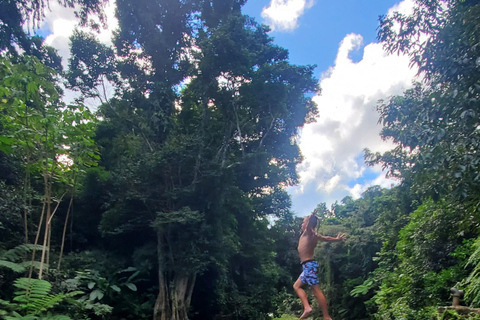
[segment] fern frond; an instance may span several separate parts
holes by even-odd
[[[23,289],[20,292],[20,290],[16,292],[17,295],[25,293],[26,294],[30,294],[31,291],[34,295],[35,294],[45,295],[49,293],[51,289],[51,284],[47,281],[38,279],[26,278],[19,278],[14,282],[14,286],[19,289]]]
[[[25,262],[19,262],[26,257],[28,253],[34,250],[42,250],[42,245],[24,244],[16,247],[7,251],[0,252],[0,267],[8,268],[14,272],[19,273],[25,272],[29,268],[32,266],[38,270],[39,262],[34,261],[34,262],[27,261]]]
[[[24,272],[30,268],[31,267],[32,267],[37,270],[39,269],[40,263],[41,262],[33,261],[17,262],[13,262],[5,260],[0,260],[0,267],[2,267],[7,268],[16,273],[20,273]],[[48,269],[48,265],[44,264],[44,267]]]
[[[28,268],[32,267],[37,270],[40,268],[40,262],[38,261],[27,261],[18,263],[20,265],[24,267],[26,268],[24,269],[30,269]],[[48,268],[49,265],[44,263],[44,268]]]
[[[475,242],[474,244],[475,250],[469,258],[468,263],[467,261],[467,266],[473,264],[477,265],[476,266],[475,269],[478,269],[478,263],[480,260],[480,238],[478,238]]]
[[[21,273],[25,271],[27,269],[23,265],[18,263],[4,260],[0,260],[0,267],[4,267],[9,269],[12,271],[17,273]]]
[[[474,267],[472,271],[466,279],[465,278],[464,284],[466,284],[466,293],[465,298],[470,301],[470,305],[474,307],[480,305],[480,237],[475,242],[474,246],[475,250],[469,258],[468,263],[467,261],[467,266],[474,265]]]
[[[69,317],[64,315],[58,315],[54,316],[50,316],[38,318],[36,319],[40,320],[73,320]]]
[[[15,296],[13,300],[20,303],[19,306],[23,309],[32,310],[32,304],[37,300],[47,296],[51,289],[51,285],[48,281],[36,279],[20,278],[14,282],[14,285],[18,290],[15,291]]]
[[[24,310],[29,314],[37,315],[53,307],[65,299],[75,296],[82,293],[81,291],[76,291],[64,294],[50,295],[51,285],[48,281],[36,279],[20,278],[15,281],[14,285],[18,290],[15,291],[13,300],[18,303],[19,307]]]
[[[2,316],[7,315],[9,312],[6,310],[11,310],[12,308],[10,302],[3,300],[0,299],[0,319],[2,319]]]
[[[36,316],[32,315],[21,316],[21,315],[15,312],[12,312],[13,316],[5,316],[5,320],[37,320],[38,318]]]
[[[42,250],[43,247],[40,245],[28,244],[24,244],[16,247],[7,251],[0,255],[0,259],[9,261],[14,262],[23,259],[27,253],[31,252],[34,250]]]
[[[65,294],[61,294],[46,296],[37,300],[36,299],[33,303],[34,311],[35,314],[40,314],[40,313],[49,309],[66,299],[82,293],[84,293],[80,291],[74,291],[76,292],[72,292]]]
[[[48,296],[38,299],[33,302],[33,305],[32,312],[37,315],[44,311],[45,311],[52,307],[56,305],[64,299],[63,295],[59,294],[59,295],[52,296]]]

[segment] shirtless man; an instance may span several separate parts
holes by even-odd
[[[305,217],[305,218],[302,224],[302,234],[299,240],[298,249],[300,260],[302,265],[303,271],[293,286],[304,307],[304,311],[300,318],[301,319],[305,319],[309,317],[312,311],[312,309],[308,301],[306,292],[301,288],[305,284],[310,285],[315,296],[321,308],[324,320],[332,320],[329,314],[326,299],[319,286],[319,282],[317,275],[318,263],[314,259],[314,249],[319,241],[331,242],[344,241],[347,235],[339,233],[336,237],[323,236],[315,232],[315,228],[317,224],[318,218],[314,215],[315,211],[312,215]]]

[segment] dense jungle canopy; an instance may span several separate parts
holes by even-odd
[[[62,5],[75,8],[83,26],[71,38],[71,56],[65,69],[57,52],[25,29],[26,25],[36,28],[49,8],[48,0],[0,0],[0,319],[90,319],[219,320],[286,319],[301,314],[302,307],[291,286],[301,272],[296,249],[302,219],[294,214],[286,187],[298,184],[296,167],[302,160],[296,138],[302,125],[314,121],[319,112],[311,97],[320,91],[313,67],[290,64],[288,51],[274,44],[267,27],[240,12],[245,0],[117,0],[116,16],[119,22],[111,47],[96,41],[96,32],[105,26],[104,0],[62,0]],[[371,187],[358,199],[347,197],[329,207],[319,199],[317,211],[321,222],[319,232],[328,235],[347,232],[347,242],[320,244],[315,254],[320,264],[319,276],[334,319],[354,320],[406,320],[461,319],[454,311],[438,316],[437,307],[451,305],[451,286],[464,290],[466,306],[480,307],[480,0],[416,0],[417,8],[409,17],[398,13],[381,18],[377,37],[391,54],[408,54],[419,71],[419,82],[399,96],[385,97],[378,105],[383,138],[394,142],[395,148],[382,154],[365,151],[365,162],[383,166],[386,173],[400,182],[390,189]],[[63,96],[64,87],[82,94],[74,103],[66,103]],[[83,103],[88,98],[99,100],[98,110],[89,110]],[[115,88],[114,97],[105,96],[105,85]],[[472,313],[463,318],[480,319]],[[321,318],[317,307],[313,317]]]

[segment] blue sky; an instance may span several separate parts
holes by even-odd
[[[393,8],[409,13],[413,5],[413,1],[375,0],[348,0],[336,1],[314,0],[257,0],[247,2],[243,12],[253,17],[259,22],[270,25],[272,29],[271,34],[277,44],[289,50],[291,62],[295,64],[317,64],[316,74],[322,88],[322,94],[314,98],[319,107],[319,118],[315,124],[307,125],[302,131],[298,140],[305,160],[298,168],[301,181],[299,186],[287,188],[292,197],[293,210],[302,216],[312,211],[318,203],[325,202],[329,205],[348,196],[358,198],[365,189],[374,185],[389,187],[398,182],[385,179],[385,173],[378,167],[366,167],[363,160],[363,149],[368,148],[374,151],[385,151],[393,146],[389,143],[381,141],[379,134],[381,127],[377,124],[378,114],[375,109],[378,100],[400,93],[410,86],[416,70],[409,70],[407,57],[388,56],[376,41],[379,15],[385,15]]]
[[[289,50],[291,64],[317,64],[316,74],[323,92],[313,98],[318,106],[319,116],[316,122],[303,126],[297,140],[304,158],[303,162],[297,167],[300,178],[299,185],[287,188],[292,197],[293,209],[300,216],[308,215],[320,202],[326,202],[328,206],[346,196],[357,198],[369,187],[375,185],[389,187],[396,182],[385,178],[385,173],[378,167],[366,167],[363,161],[363,151],[366,147],[373,151],[382,152],[392,148],[392,144],[381,140],[379,136],[381,126],[377,124],[379,116],[375,109],[378,101],[403,92],[406,88],[410,87],[416,71],[408,68],[409,62],[407,57],[387,54],[376,40],[378,17],[394,10],[409,13],[413,8],[414,0],[341,0],[337,1],[313,0],[249,0],[242,10],[259,22],[267,24],[272,28],[271,34],[276,44]],[[79,22],[71,8],[64,8],[56,2],[52,2],[38,33],[46,36],[46,43],[58,49],[66,68],[69,55],[69,38]],[[106,10],[108,28],[97,35],[99,41],[111,46],[112,32],[118,25],[114,15],[115,0],[108,0]],[[75,94],[66,90],[66,101],[72,100]],[[86,105],[95,109],[99,102],[91,101]],[[107,95],[114,94],[111,87]]]
[[[295,64],[316,64],[318,74],[327,69],[334,61],[338,45],[347,34],[352,33],[361,34],[366,43],[374,42],[376,38],[376,29],[378,25],[378,17],[387,13],[388,9],[400,1],[390,0],[343,0],[337,1],[315,0],[313,4],[299,19],[297,28],[290,31],[280,31],[276,30],[270,33],[275,38],[275,43],[289,50],[291,62]],[[259,22],[264,23],[268,22],[261,16],[262,9],[269,6],[271,0],[249,0],[243,8],[244,13],[255,18]]]

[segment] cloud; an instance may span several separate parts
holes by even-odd
[[[393,7],[389,9],[387,15],[391,16],[394,12],[398,12],[405,15],[409,15],[413,14],[415,5],[415,0],[405,0],[401,2],[393,6]]]
[[[390,56],[385,53],[380,44],[372,43],[363,47],[363,59],[354,63],[350,56],[353,51],[362,49],[363,41],[361,35],[349,34],[340,43],[334,65],[323,73],[321,79],[322,95],[313,98],[318,104],[320,116],[316,123],[305,125],[300,136],[299,144],[305,159],[298,169],[301,180],[300,185],[289,189],[296,210],[301,214],[305,214],[321,202],[332,203],[348,195],[357,198],[369,186],[378,185],[389,187],[394,181],[385,179],[380,167],[368,168],[364,165],[362,150],[367,147],[374,151],[385,151],[391,148],[389,144],[382,141],[378,134],[381,128],[377,123],[379,116],[375,109],[377,100],[401,93],[409,86],[416,72],[408,68],[408,57],[394,55]],[[59,50],[66,66],[69,55],[69,38],[78,22],[72,9],[63,7],[56,2],[52,2],[41,29],[49,31],[46,42]],[[262,16],[273,29],[283,31],[294,30],[298,25],[298,18],[314,5],[313,0],[271,0],[268,7],[263,8]],[[109,29],[102,30],[98,37],[101,42],[111,44],[112,30],[117,29],[118,23],[114,16],[115,0],[109,0],[106,9]],[[409,13],[413,4],[413,0],[405,0],[390,10],[389,14],[395,9]],[[65,100],[69,101],[77,94],[67,91]],[[96,104],[88,101],[87,106],[95,108]]]
[[[362,49],[363,37],[357,34],[348,34],[340,43],[334,65],[322,74],[320,85],[323,93],[313,98],[318,105],[319,115],[317,122],[305,125],[300,134],[299,145],[305,160],[297,168],[300,178],[300,185],[290,189],[295,210],[300,214],[305,214],[321,202],[327,202],[328,205],[347,196],[358,198],[363,191],[374,184],[388,187],[396,181],[386,179],[380,168],[374,167],[366,167],[363,160],[363,151],[366,147],[373,151],[383,152],[392,148],[390,143],[382,141],[379,135],[382,126],[378,124],[379,115],[375,108],[379,99],[386,99],[390,96],[401,93],[410,86],[417,71],[409,68],[409,58],[401,55],[388,55],[383,49],[381,44],[373,43],[366,45],[363,49],[363,58],[357,63],[350,58],[352,51]]]
[[[50,9],[46,12],[44,21],[40,27],[41,29],[50,31],[45,40],[45,43],[56,48],[63,59],[64,67],[67,67],[69,54],[70,37],[75,29],[75,28],[82,29],[79,25],[79,20],[75,15],[73,8],[67,8],[56,2],[52,2],[50,5]],[[98,40],[103,43],[108,45],[112,45],[112,33],[118,26],[118,22],[115,16],[115,1],[111,0],[106,3],[104,10],[107,17],[107,21],[108,25],[106,29],[101,28],[100,32],[96,34]],[[88,31],[88,29],[83,30]]]
[[[75,15],[73,8],[67,8],[56,2],[52,2],[45,14],[45,18],[40,26],[41,33],[46,33],[45,44],[53,47],[58,50],[58,54],[62,57],[62,65],[66,70],[68,67],[68,60],[70,56],[70,37],[76,28],[82,30],[89,31],[89,29],[79,27],[79,20]],[[107,20],[107,28],[102,28],[99,33],[96,33],[97,40],[107,45],[112,45],[112,40],[113,30],[118,29],[118,22],[115,16],[115,10],[116,4],[114,0],[109,0],[106,4],[104,8]],[[80,94],[67,89],[64,95],[65,102],[72,103],[75,98],[79,97]],[[89,108],[94,109],[98,106],[99,102],[89,98],[85,103]],[[106,88],[113,96],[113,90],[109,83]],[[92,17],[98,21],[98,18]]]
[[[269,6],[262,9],[261,15],[265,20],[268,25],[274,30],[283,31],[292,31],[298,27],[298,21],[299,17],[303,15],[305,11],[313,6],[314,2],[313,0],[271,0]]]

